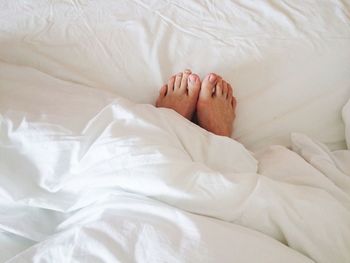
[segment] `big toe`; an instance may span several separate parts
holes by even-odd
[[[194,74],[190,74],[188,78],[188,92],[189,96],[196,97],[197,99],[200,89],[200,79],[198,75]]]
[[[211,73],[207,75],[203,81],[201,87],[200,98],[202,99],[206,99],[211,98],[214,90],[214,88],[218,79],[218,77],[216,74],[212,73]]]

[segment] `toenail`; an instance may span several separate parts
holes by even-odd
[[[209,82],[214,83],[216,79],[216,75],[214,74],[210,74],[209,78]]]
[[[189,77],[190,82],[193,84],[196,82],[197,77],[195,75],[191,74]]]
[[[182,73],[178,73],[177,75],[178,77],[182,77]]]
[[[191,70],[189,69],[185,69],[184,73],[191,74]]]

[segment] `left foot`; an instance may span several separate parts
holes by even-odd
[[[156,102],[156,107],[162,107],[172,109],[187,119],[191,120],[194,112],[195,111],[200,89],[200,79],[196,74],[192,74],[190,70],[185,70],[185,71],[176,75],[171,77],[168,82],[161,88],[159,96]]]

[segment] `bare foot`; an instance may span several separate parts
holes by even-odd
[[[197,104],[197,112],[198,124],[203,128],[215,134],[230,137],[232,133],[233,126],[233,122],[235,118],[235,114],[236,100],[233,96],[232,86],[215,74],[211,73],[203,80]]]
[[[199,94],[200,88],[200,79],[196,74],[192,74],[190,70],[186,70],[182,73],[178,73],[176,76],[172,76],[169,80],[168,83],[161,88],[159,96],[156,102],[156,107],[161,107],[173,109],[184,117],[190,120],[191,119],[196,108],[196,105]]]

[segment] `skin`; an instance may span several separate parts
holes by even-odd
[[[192,119],[196,106],[200,90],[200,79],[196,74],[192,74],[190,70],[185,70],[184,72],[176,74],[169,79],[167,84],[166,84],[160,89],[160,93],[158,98],[156,102],[156,107],[160,107],[173,109],[184,117],[190,120]]]
[[[233,122],[235,118],[235,114],[236,100],[233,96],[233,91],[231,85],[224,80],[219,76],[213,73],[208,74],[201,83],[199,78],[196,74],[192,74],[190,70],[185,70],[185,71],[176,75],[171,77],[166,85],[161,88],[159,96],[156,103],[156,107],[161,107],[173,109],[184,117],[190,120],[194,117],[197,119],[198,125],[210,132],[218,135],[230,137],[232,133],[233,126]],[[196,111],[196,116],[193,115]]]
[[[196,105],[198,123],[201,127],[213,133],[218,135],[230,137],[232,133],[233,129],[233,122],[235,118],[235,114],[236,100],[233,96],[233,91],[231,85],[229,84],[219,76],[213,73],[211,73],[205,77],[202,83],[199,97]]]

